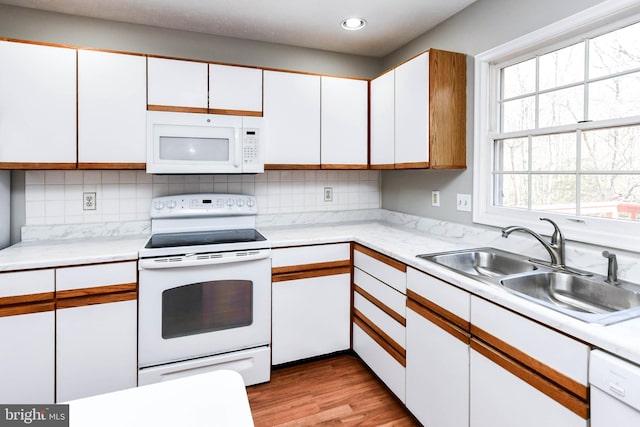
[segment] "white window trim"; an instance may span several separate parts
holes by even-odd
[[[548,236],[553,231],[548,224],[538,220],[540,216],[551,218],[558,223],[567,239],[571,240],[640,252],[640,223],[624,221],[624,232],[620,232],[620,221],[606,220],[582,217],[578,219],[550,213],[541,215],[532,212],[492,206],[492,146],[489,142],[491,133],[495,131],[491,126],[496,106],[491,104],[491,94],[495,92],[493,85],[499,80],[492,74],[498,72],[490,65],[507,61],[535,51],[543,46],[549,46],[562,39],[567,39],[575,35],[584,33],[596,27],[602,28],[615,21],[619,21],[640,13],[640,0],[607,0],[595,6],[526,35],[480,54],[475,57],[474,123],[473,222],[492,226],[503,227],[515,224],[525,226]]]

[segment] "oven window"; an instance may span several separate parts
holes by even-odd
[[[162,337],[167,339],[210,332],[247,326],[252,324],[253,281],[244,280],[222,280],[218,281],[210,281],[186,285],[164,291],[162,295]]]

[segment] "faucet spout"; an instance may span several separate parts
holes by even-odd
[[[551,237],[551,241],[547,242],[541,235],[528,228],[520,226],[510,226],[502,229],[502,237],[506,238],[513,232],[517,231],[524,232],[530,235],[540,242],[545,249],[549,254],[551,262],[551,266],[557,268],[565,268],[565,261],[564,248],[565,246],[564,237],[556,223],[547,218],[539,218],[550,223],[554,226],[554,232]]]

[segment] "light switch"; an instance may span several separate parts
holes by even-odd
[[[469,194],[457,194],[457,198],[456,207],[458,211],[462,211],[471,212],[471,195]]]

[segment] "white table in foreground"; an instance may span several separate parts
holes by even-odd
[[[244,383],[240,374],[234,371],[221,370],[101,395],[70,401],[69,416],[71,427],[143,427],[148,426],[161,427],[165,426],[196,427],[212,426],[219,427],[253,427],[254,425]]]

